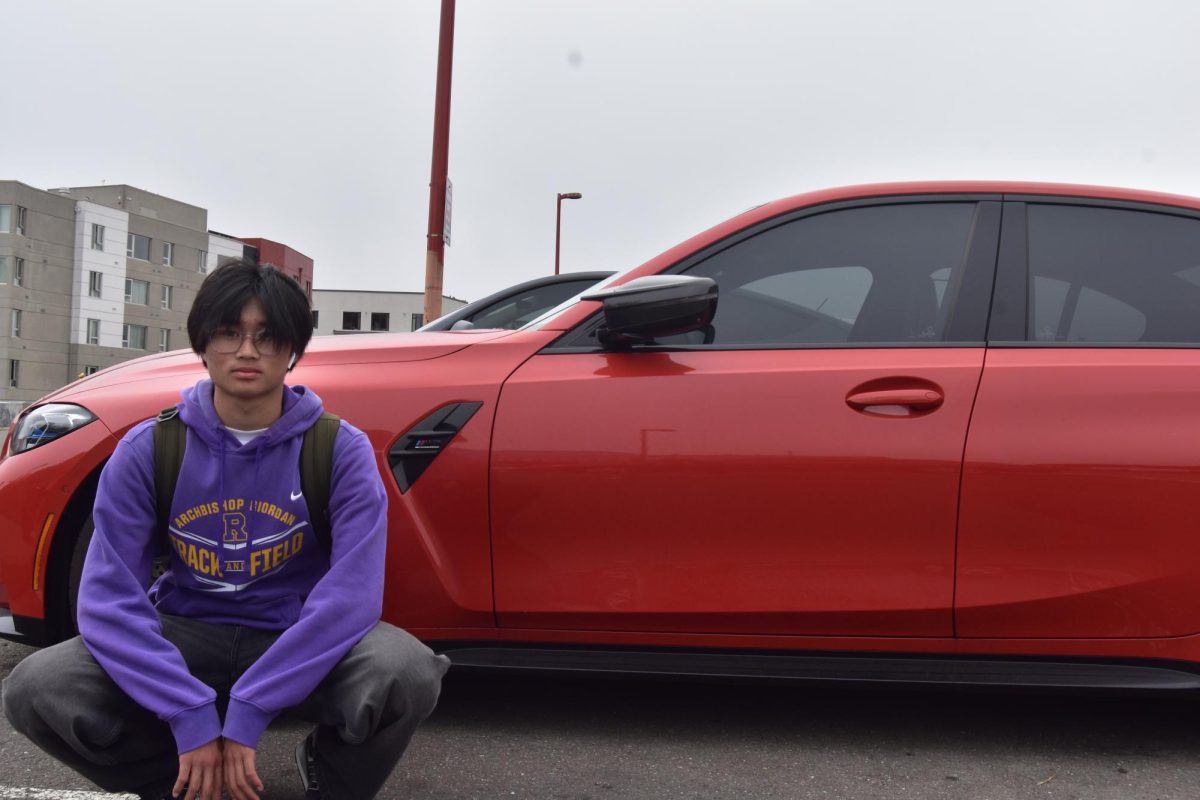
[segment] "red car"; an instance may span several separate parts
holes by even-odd
[[[293,375],[370,436],[391,495],[386,616],[468,665],[806,678],[1099,687],[1198,688],[1200,674],[1200,199],[1091,187],[983,182],[880,185],[823,191],[766,204],[714,227],[516,331],[480,330],[317,339]],[[0,470],[0,625],[7,637],[42,644],[72,633],[72,594],[98,473],[124,431],[168,404],[203,372],[194,354],[181,352],[132,361],[72,384],[40,401],[15,424]]]

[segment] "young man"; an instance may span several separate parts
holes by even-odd
[[[177,413],[187,429],[185,450],[169,518],[170,569],[146,590],[166,533],[157,529],[154,419],[137,425],[123,438],[101,476],[93,514],[95,528],[81,579],[78,618],[80,637],[35,653],[19,665],[4,683],[4,709],[14,728],[106,790],[135,792],[144,797],[183,796],[219,800],[223,786],[233,800],[255,800],[264,788],[255,767],[256,746],[268,723],[285,708],[318,725],[296,752],[307,797],[370,798],[383,786],[419,723],[432,712],[448,662],[401,630],[380,622],[386,530],[386,497],[367,436],[342,421],[334,441],[328,510],[332,542],[322,542],[314,532],[300,482],[299,456],[304,434],[323,413],[320,399],[302,386],[285,386],[284,379],[308,345],[312,329],[308,300],[295,281],[271,268],[240,260],[221,267],[204,280],[188,317],[188,333],[210,376],[184,392]]]

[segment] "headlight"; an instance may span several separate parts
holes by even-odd
[[[76,405],[60,403],[53,403],[34,408],[19,419],[13,432],[10,447],[10,455],[27,451],[57,439],[95,420],[95,416],[84,408]]]

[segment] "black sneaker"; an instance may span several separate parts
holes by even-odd
[[[322,797],[315,756],[316,742],[316,732],[315,730],[298,744],[296,751],[296,763],[305,792],[305,800],[318,800]]]

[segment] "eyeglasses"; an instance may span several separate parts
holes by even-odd
[[[223,328],[214,332],[209,341],[208,347],[218,354],[232,354],[240,350],[243,340],[249,339],[254,347],[260,355],[268,357],[278,355],[283,344],[280,340],[266,330],[262,330],[244,334],[236,329]]]

